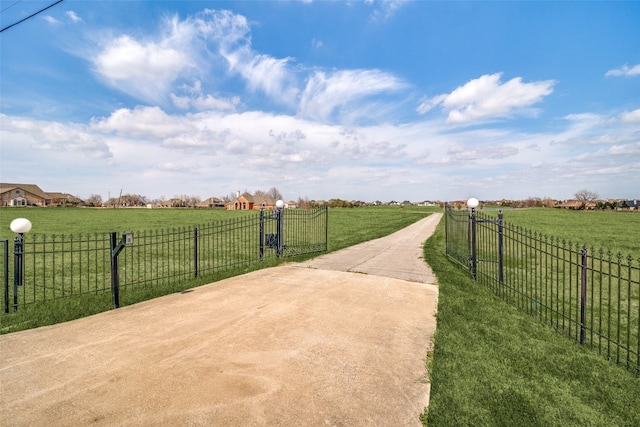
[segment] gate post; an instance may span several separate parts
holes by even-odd
[[[113,308],[119,308],[120,304],[119,299],[119,269],[118,256],[127,244],[133,244],[133,234],[129,233],[124,233],[119,243],[117,240],[117,233],[112,231],[110,234],[110,248],[111,270],[111,284]]]
[[[194,277],[197,277],[199,272],[199,246],[198,242],[199,236],[199,229],[196,225],[194,228]]]
[[[18,307],[18,287],[23,285],[24,265],[23,253],[24,249],[24,234],[29,232],[31,230],[32,226],[31,222],[27,219],[23,218],[17,218],[12,221],[10,225],[10,230],[17,234],[14,240],[14,294],[13,298],[14,302],[14,311],[17,311]]]
[[[264,256],[264,206],[260,208],[259,227],[259,257],[261,261],[263,260]]]
[[[111,276],[112,305],[114,309],[119,308],[119,274],[118,255],[119,251],[117,251],[117,232],[110,232],[110,254]]]
[[[475,198],[471,198],[467,201],[467,205],[471,210],[470,220],[471,224],[471,269],[473,280],[476,281],[477,279],[477,269],[476,236],[476,208],[479,204],[479,200]]]

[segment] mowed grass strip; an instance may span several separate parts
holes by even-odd
[[[440,288],[434,353],[430,357],[431,398],[427,414],[422,416],[423,424],[432,427],[449,426],[640,426],[640,379],[627,370],[606,360],[595,352],[577,344],[495,296],[489,288],[474,282],[467,271],[448,259],[444,253],[444,223],[440,222],[435,234],[425,244],[425,259],[437,275]],[[582,224],[565,225],[567,235]]]

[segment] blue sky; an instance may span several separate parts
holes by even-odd
[[[639,198],[640,190],[640,2],[256,1],[64,1],[40,14],[0,33],[0,139],[0,181],[38,184],[43,190],[68,192],[80,196],[137,193],[153,198],[195,195],[204,198],[277,187],[286,199],[437,200],[549,197],[565,200],[582,188],[597,192],[604,198]],[[54,2],[1,0],[0,17],[3,28]]]

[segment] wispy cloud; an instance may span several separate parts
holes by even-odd
[[[374,10],[370,16],[370,20],[377,21],[387,19],[391,17],[395,12],[403,6],[410,2],[410,0],[365,0],[365,3],[374,7]]]
[[[76,23],[84,21],[82,19],[76,12],[72,11],[68,11],[65,13],[69,19]]]
[[[401,80],[390,74],[377,70],[343,70],[330,73],[319,71],[315,72],[308,80],[300,101],[299,114],[303,117],[321,121],[331,121],[336,110],[347,108],[352,103],[377,94],[396,91],[406,86]],[[356,115],[350,115],[353,121],[357,119],[357,107],[350,111]],[[360,110],[360,114],[366,114],[364,110]]]
[[[541,101],[546,96],[552,93],[555,81],[551,80],[528,83],[524,83],[521,77],[514,78],[504,83],[500,82],[502,72],[489,75],[484,75],[457,88],[451,93],[438,95],[434,97],[425,99],[417,109],[419,113],[423,114],[438,106],[448,113],[447,124],[466,124],[506,117],[529,111],[531,106]]]
[[[48,24],[53,25],[59,25],[61,22],[52,16],[48,15],[44,15],[43,18]]]
[[[608,70],[605,74],[605,76],[633,76],[640,75],[640,64],[630,67],[626,64],[619,68]]]

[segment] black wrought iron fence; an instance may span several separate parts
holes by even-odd
[[[640,376],[640,259],[601,249],[589,248],[506,223],[501,212],[496,216],[470,210],[453,209],[447,206],[445,215],[446,253],[452,259],[469,269],[474,279],[490,287],[500,297],[582,344],[588,346],[609,359]]]
[[[16,263],[10,263],[8,241],[2,241],[2,275],[4,287],[4,311],[8,312],[29,304],[81,294],[111,292],[115,309],[119,306],[119,290],[144,285],[164,285],[233,269],[251,266],[266,260],[326,251],[328,218],[326,206],[312,210],[295,210],[257,211],[252,215],[215,222],[194,227],[180,227],[167,229],[71,235],[24,235],[20,257],[23,269],[20,275],[15,275]]]

